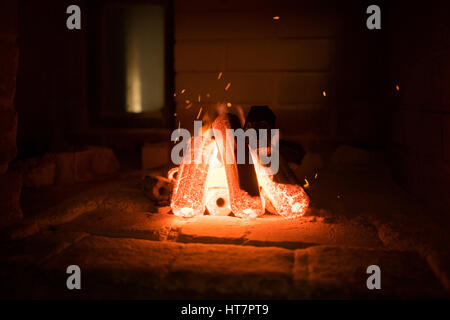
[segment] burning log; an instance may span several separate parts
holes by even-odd
[[[270,155],[272,151],[271,138],[269,134],[267,137],[258,136],[258,146],[261,146],[262,139],[268,139],[262,144],[268,147],[261,147],[256,150],[251,150],[251,153],[260,185],[262,189],[261,193],[265,201],[268,212],[280,214],[285,217],[295,217],[304,215],[309,204],[309,197],[299,183],[287,164],[279,153],[278,153],[279,165],[279,169],[275,174],[261,162],[259,155],[263,154]],[[259,131],[259,129],[265,129],[270,130],[275,128],[275,123],[276,117],[268,106],[253,106],[248,115],[244,126],[245,130],[252,129]],[[275,152],[279,152],[278,148]]]
[[[228,216],[232,211],[230,202],[228,189],[226,188],[208,188],[206,199],[206,207],[210,215],[217,216]]]
[[[264,210],[263,202],[261,200],[260,196],[253,196],[240,187],[245,183],[241,183],[235,156],[234,141],[234,137],[227,136],[227,129],[233,129],[233,125],[236,126],[234,118],[229,114],[222,114],[215,119],[212,125],[216,143],[223,163],[225,168],[226,177],[230,198],[230,204],[232,212],[238,217],[247,218],[254,218],[263,214]]]
[[[206,207],[210,215],[217,216],[225,216],[231,214],[231,208],[226,176],[225,169],[220,159],[218,158],[219,154],[212,159],[208,174],[207,181],[207,186]]]
[[[211,159],[216,152],[215,144],[207,137],[197,136],[190,139],[188,145],[187,152],[182,161],[180,166],[172,196],[170,205],[174,214],[181,217],[191,217],[204,214],[205,208],[207,180]]]
[[[280,178],[273,174],[260,162],[256,152],[252,153],[258,178],[258,179],[263,190],[264,190],[263,194],[266,200],[269,200],[272,208],[276,211],[276,213],[285,217],[293,218],[304,215],[309,205],[309,197],[300,185],[292,184],[286,184],[273,181]]]

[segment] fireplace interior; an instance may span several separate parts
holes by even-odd
[[[80,10],[80,28],[68,29],[70,1],[45,0],[37,2],[16,0],[0,2],[0,296],[4,299],[201,299],[210,298],[293,299],[449,299],[450,281],[450,28],[448,1],[394,1],[268,0],[199,0],[75,1]],[[202,156],[209,158],[204,167],[173,163],[172,151],[180,141],[171,137],[182,129],[205,138],[208,132],[225,132],[226,128],[279,129],[279,172],[266,181],[263,164],[225,164],[227,142],[208,136],[210,144],[202,144]],[[82,271],[82,290],[67,290],[67,267],[76,264]],[[379,266],[382,276],[382,290],[369,290],[366,284],[368,266]],[[381,29],[367,28],[367,8],[375,3],[381,10]],[[246,158],[258,159],[247,147]],[[203,122],[197,129],[194,120]]]

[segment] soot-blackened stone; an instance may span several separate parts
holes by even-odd
[[[265,106],[252,106],[248,114],[245,122],[244,129],[252,128],[257,129],[263,129],[261,128],[271,129],[275,128],[276,118],[275,114],[272,111],[268,106],[264,105]]]

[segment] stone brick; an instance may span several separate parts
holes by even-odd
[[[313,2],[293,0],[285,0],[281,2],[276,0],[266,0],[262,1],[256,0],[248,0],[244,1],[238,0],[211,1],[205,0],[193,0],[188,2],[181,0],[175,0],[174,5],[176,12],[191,12],[238,11],[262,11],[267,13],[271,18],[275,12],[279,13],[281,9],[286,11],[293,10],[303,13],[313,14],[313,10],[315,10],[317,14],[321,13],[317,10],[325,11],[325,8],[330,6],[330,2],[326,0],[324,1],[320,0]],[[284,16],[284,12],[279,15]]]
[[[3,264],[8,264],[12,265],[16,264],[36,266],[55,255],[58,254],[67,247],[87,236],[87,234],[78,232],[63,232],[47,230],[39,234],[21,240],[5,242],[0,245],[3,254],[0,258],[0,262]]]
[[[44,157],[42,158],[34,158],[27,160],[24,164],[24,186],[27,187],[33,187],[33,188],[53,185],[55,183],[56,165],[54,158],[48,157]]]
[[[41,272],[44,276],[48,275],[53,283],[58,274],[63,274],[62,270],[66,270],[67,266],[74,264],[79,265],[82,271],[82,285],[83,291],[96,298],[119,297],[124,296],[124,292],[128,292],[127,298],[131,299],[136,296],[157,298],[161,297],[160,290],[165,289],[163,281],[169,271],[169,267],[181,250],[183,245],[169,242],[156,242],[145,240],[118,238],[109,238],[94,236],[89,236],[71,246],[59,255],[48,260],[43,266],[49,272]],[[67,290],[64,285],[56,294],[67,294]]]
[[[421,105],[432,104],[433,97],[432,78],[432,71],[429,65],[425,61],[423,63],[412,65],[408,68],[408,76],[405,78],[404,82],[401,95],[403,104],[408,105]]]
[[[118,160],[115,155],[112,149],[106,147],[88,146],[88,150],[92,152],[91,168],[94,174],[99,176],[106,175],[110,175],[117,172],[120,166]]]
[[[227,56],[227,70],[234,71],[327,71],[330,67],[332,51],[332,42],[328,39],[289,39],[287,40],[266,40],[248,41],[232,42],[228,45]]]
[[[16,157],[17,153],[16,137],[17,135],[17,115],[15,111],[11,109],[0,109],[0,164],[8,164]]]
[[[17,130],[17,115],[15,111],[11,108],[12,109],[0,109],[0,135],[4,135]]]
[[[109,210],[96,210],[82,215],[69,223],[60,227],[64,230],[82,232],[86,232],[100,236],[117,237],[125,237],[138,239],[157,240],[165,240],[176,237],[179,229],[184,222],[183,220],[173,215],[152,213],[139,211],[135,212],[130,212],[111,209]]]
[[[436,276],[441,282],[448,291],[450,291],[450,252],[446,251],[440,251],[432,250],[427,256],[426,258],[431,268]]]
[[[331,86],[329,73],[295,73],[283,76],[280,80],[278,86],[278,100],[280,104],[321,103],[325,103],[329,100],[334,88]],[[325,98],[322,91],[326,91],[327,95]]]
[[[180,40],[193,39],[197,40],[214,39],[212,40],[223,39],[264,38],[270,36],[275,36],[276,26],[270,13],[252,12],[233,12],[227,11],[217,12],[203,12],[180,12],[175,15],[175,40]]]
[[[318,244],[339,245],[348,245],[366,247],[381,247],[382,243],[378,237],[377,231],[374,227],[353,223],[324,223],[323,219],[317,219],[310,217],[291,220],[287,220],[281,217],[268,215],[257,219],[248,221],[230,217],[200,216],[189,220],[180,226],[177,241],[186,242],[233,244],[256,246],[271,246],[292,249],[304,248]],[[221,225],[220,230],[215,226]]]
[[[276,36],[280,37],[332,37],[337,34],[339,26],[336,21],[336,13],[332,10],[328,11],[322,10],[308,10],[288,12],[283,12],[279,14],[280,18],[277,22]]]
[[[233,1],[229,3],[201,3],[197,5],[190,3],[176,6],[176,14],[175,18],[176,28],[176,39],[194,39],[247,38],[288,37],[331,37],[335,35],[338,27],[333,9],[325,11],[323,7],[313,9],[314,5],[296,2],[287,3],[283,0],[283,4],[278,3],[258,2],[246,1],[237,3]],[[280,20],[273,20],[273,16],[279,16]]]
[[[219,72],[225,70],[225,51],[226,49],[224,44],[219,42],[205,42],[201,41],[197,42],[189,42],[179,41],[175,43],[175,72],[184,71],[215,71]]]
[[[340,145],[333,154],[331,158],[331,162],[336,166],[366,166],[370,165],[370,153],[368,150],[354,147],[346,145]]]
[[[402,132],[400,136],[409,150],[416,153],[420,153],[426,155],[432,155],[438,158],[442,158],[442,141],[443,119],[442,115],[426,112],[420,112],[409,110],[404,110],[401,114],[400,125]]]
[[[324,135],[329,134],[329,113],[325,108],[318,105],[300,104],[286,107],[285,105],[273,108],[273,109],[277,116],[277,127],[282,128],[281,135],[284,136],[310,134],[322,134]]]
[[[14,97],[16,88],[16,76],[18,60],[18,48],[15,40],[7,40],[7,41],[0,39],[0,98],[8,101],[12,101]]]
[[[264,0],[266,1],[250,0],[243,1],[235,0],[217,1],[199,0],[195,0],[187,2],[182,0],[175,0],[174,5],[176,12],[186,12],[223,11],[229,10],[238,11],[254,11],[256,7],[260,10],[266,9],[273,9],[277,8],[278,1],[274,0]],[[285,5],[289,5],[291,1],[284,1]]]
[[[323,168],[324,164],[324,160],[321,154],[317,153],[307,153],[302,160],[301,165],[293,166],[293,171],[299,181],[303,181],[304,177],[308,177],[308,179],[316,174],[319,170]]]
[[[220,216],[203,216],[195,217],[186,221],[181,227],[176,241],[185,242],[213,243],[232,244],[241,244],[245,242],[248,229],[252,224],[252,222],[245,221],[234,217]],[[218,225],[222,226],[219,228],[215,227]]]
[[[279,298],[288,297],[290,293],[291,271],[293,264],[293,251],[277,248],[261,248],[226,245],[218,245],[188,244],[183,247],[181,254],[176,257],[170,270],[169,279],[170,283],[169,287],[173,290],[179,290],[183,292],[191,293],[190,297],[226,297],[235,299],[244,297],[249,298]]]
[[[218,73],[177,73],[175,78],[176,90],[179,93],[182,89],[186,89],[185,94],[177,95],[176,100],[182,105],[187,106],[184,102],[187,99],[192,102],[196,103],[199,94],[201,94],[204,100],[207,92],[211,95],[210,101],[218,102],[249,103],[257,104],[262,103],[270,103],[274,97],[274,79],[270,73],[230,73],[224,72],[222,78],[218,81]],[[226,83],[231,83],[230,88],[225,92]]]
[[[11,34],[16,34],[18,31],[18,1],[16,0],[10,1],[2,1],[0,4],[0,31]]]
[[[450,87],[450,60],[448,57],[448,53],[447,56],[443,59],[443,63],[441,66],[441,71],[442,81],[441,85],[442,91],[442,101],[443,109],[447,111],[450,111],[450,94],[449,90],[446,89]]]
[[[280,217],[272,217],[268,216],[256,220],[249,224],[249,228],[245,244],[261,246],[278,246],[293,249],[303,248],[320,244],[337,245],[343,245],[367,247],[380,247],[383,245],[377,235],[377,231],[374,227],[353,223],[336,223],[334,224],[326,223],[321,219],[316,219],[309,217],[291,220],[287,220]]]
[[[88,181],[95,177],[109,175],[116,173],[119,169],[119,163],[112,150],[106,147],[88,146],[87,149],[74,152],[64,152],[46,155],[55,159],[56,165],[56,184],[70,184],[81,181]]]
[[[20,197],[22,186],[22,175],[18,173],[13,172],[0,175],[0,228],[13,224],[17,222],[23,218],[23,214],[20,205]]]
[[[142,169],[150,169],[160,167],[169,163],[170,159],[169,155],[170,153],[169,148],[169,144],[166,142],[159,143],[151,143],[153,144],[148,143],[143,145],[141,151]]]
[[[443,120],[444,124],[443,125],[443,149],[444,159],[446,162],[450,162],[450,115],[446,115]]]
[[[306,284],[311,298],[316,299],[343,299],[351,297],[366,298],[430,298],[443,297],[445,294],[442,287],[429,268],[427,262],[414,252],[400,251],[374,250],[370,249],[364,250],[347,247],[318,246],[296,251],[295,256],[295,262],[293,270],[297,288],[302,293]],[[369,276],[366,272],[367,266],[376,265],[381,268],[381,290],[367,290],[366,281]]]
[[[75,154],[72,152],[66,152],[54,154],[56,165],[56,173],[55,182],[58,184],[71,184],[75,182]]]

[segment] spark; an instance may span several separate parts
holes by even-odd
[[[227,107],[231,107],[232,105],[229,101],[227,104]]]
[[[218,78],[218,80],[222,78],[222,74],[224,73],[220,72],[218,75],[217,80]]]
[[[400,89],[399,85],[397,84],[395,87],[396,91],[399,91]]]
[[[200,109],[196,119],[199,119],[200,116],[202,111],[202,107],[200,107]]]
[[[201,102],[201,95],[199,93],[198,98],[198,102]]]
[[[304,182],[305,180],[304,188],[308,188],[309,187],[309,183],[307,179],[305,177]]]
[[[181,92],[181,94],[184,94],[186,91],[186,89],[182,89]]]
[[[316,172],[314,178],[317,179],[318,175]]]
[[[327,95],[326,91],[323,91],[322,93],[325,98]]]
[[[226,87],[225,86],[225,91],[226,91],[230,88],[231,84],[232,83],[228,83]]]
[[[185,109],[187,110],[188,109],[192,107],[192,103],[191,103],[187,105]]]
[[[281,18],[279,16],[275,16],[274,15],[273,20],[278,20]]]
[[[190,103],[190,100],[185,100],[185,103],[188,104]]]

